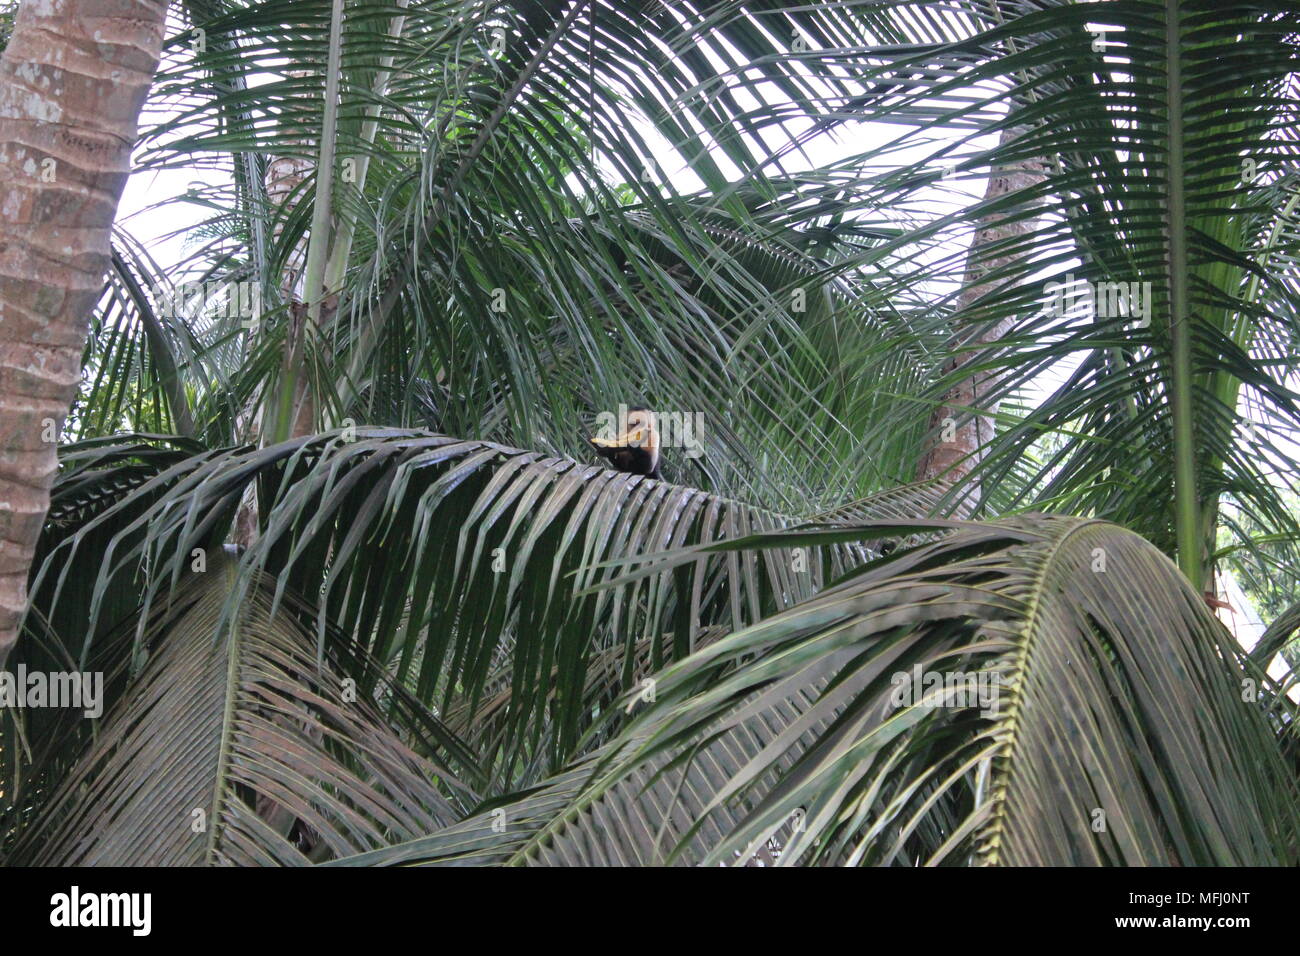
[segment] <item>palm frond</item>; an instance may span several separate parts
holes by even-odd
[[[86,642],[72,652],[84,659],[97,635],[120,622],[114,581],[135,581],[127,593],[145,608],[168,604],[199,549],[211,554],[219,545],[247,488],[258,487],[264,523],[257,541],[240,559],[241,569],[278,578],[277,594],[312,595],[314,625],[321,654],[354,647],[386,663],[395,681],[425,701],[476,712],[494,684],[506,648],[510,668],[509,749],[486,751],[482,764],[503,775],[540,744],[543,713],[554,722],[545,759],[557,767],[572,751],[592,716],[583,695],[589,669],[604,651],[621,649],[621,683],[603,686],[607,698],[629,685],[637,645],[647,641],[654,666],[689,654],[705,630],[723,624],[736,629],[811,596],[827,581],[859,563],[867,551],[848,543],[790,551],[704,556],[661,573],[650,562],[641,580],[613,590],[589,591],[621,574],[616,562],[800,523],[798,519],[686,488],[492,444],[397,430],[359,429],[301,439],[258,450],[237,449],[200,454],[138,476],[130,493],[52,539],[33,581],[37,612],[79,618]],[[136,476],[143,466],[130,455],[140,442],[120,444],[121,474]],[[93,552],[105,558],[92,578],[74,572]],[[247,583],[229,596],[227,614],[237,615]]]
[[[1230,637],[1168,559],[1133,533],[1095,520],[1027,517],[947,528],[949,533],[871,564],[811,599],[716,642],[654,676],[656,702],[613,743],[602,764],[577,766],[545,788],[493,807],[524,831],[487,834],[488,813],[442,833],[357,859],[365,862],[456,859],[462,853],[518,852],[519,862],[659,860],[661,834],[675,840],[665,859],[742,865],[784,827],[780,865],[814,862],[1040,865],[1293,863],[1300,851],[1294,775],[1283,765],[1263,709],[1242,699],[1242,672]],[[762,719],[771,723],[738,762],[717,773],[712,749]],[[690,774],[692,796],[681,819],[679,799],[665,799]],[[808,694],[800,716],[778,719],[796,691]],[[712,812],[737,812],[730,829],[712,828]],[[855,533],[878,535],[894,529],[868,526]],[[817,531],[831,541],[854,531]],[[712,548],[753,547],[752,540]]]
[[[221,612],[238,575],[236,562],[217,553],[202,572],[185,578],[167,607],[155,609],[145,627],[146,663],[105,716],[102,729],[16,844],[10,859],[41,865],[149,865],[296,864],[381,846],[453,822],[460,814],[434,780],[446,773],[420,758],[400,740],[375,703],[359,696],[316,652],[312,632],[290,613],[274,611],[273,580],[259,580],[231,622]],[[158,787],[158,767],[167,767],[167,787]]]

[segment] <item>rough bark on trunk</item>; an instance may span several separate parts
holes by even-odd
[[[966,476],[980,461],[983,445],[993,437],[995,417],[999,402],[989,398],[1003,378],[995,372],[972,373],[949,390],[932,414],[926,443],[918,463],[917,480],[940,478],[955,482]],[[1010,219],[1007,212],[982,217],[968,253],[963,286],[956,306],[959,315],[998,286],[985,278],[1028,257],[1024,247],[1014,247],[1008,254],[991,255],[989,250],[1033,232],[1037,226],[1037,218]],[[985,354],[978,346],[992,346],[1008,332],[1016,320],[1010,316],[996,322],[983,322],[958,329],[953,340],[954,354],[944,369],[947,374]],[[1044,178],[1044,166],[1039,160],[1027,160],[991,170],[984,201],[1033,187]],[[1013,140],[1020,130],[1008,129],[1001,138],[1001,145]]]
[[[110,261],[110,230],[128,173],[139,113],[159,62],[168,0],[27,0],[20,8],[9,44],[0,58],[0,664],[14,643],[27,600],[27,580],[57,467],[57,435],[75,397],[89,321]]]

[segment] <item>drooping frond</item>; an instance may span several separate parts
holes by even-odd
[[[1300,851],[1294,775],[1283,765],[1262,708],[1243,699],[1240,668],[1229,636],[1166,558],[1134,534],[1098,521],[1032,517],[948,529],[941,538],[898,551],[801,604],[724,638],[654,676],[655,702],[613,745],[609,759],[573,768],[533,795],[494,806],[506,829],[490,834],[490,812],[432,836],[360,858],[366,861],[448,861],[468,852],[532,863],[659,860],[743,865],[774,835],[780,835],[780,863],[1193,864],[1294,863]],[[736,733],[753,743],[733,764],[718,764],[712,749]],[[787,709],[796,691],[808,695],[796,720]],[[713,828],[710,813],[733,813],[729,828]],[[690,799],[667,800],[689,778]],[[867,527],[857,532],[879,536],[892,528]],[[744,731],[766,720],[766,734]],[[853,532],[822,531],[830,541]]]
[[[126,593],[146,608],[166,604],[199,550],[217,548],[247,487],[257,484],[264,523],[257,541],[240,559],[240,568],[275,576],[279,594],[309,595],[320,652],[357,648],[385,663],[394,679],[426,702],[476,711],[498,687],[507,660],[511,700],[503,730],[483,760],[505,774],[542,740],[542,714],[552,721],[545,760],[553,764],[570,754],[591,718],[590,700],[583,700],[589,667],[620,649],[625,659],[598,695],[611,702],[632,680],[637,645],[655,667],[690,653],[707,627],[739,628],[815,594],[824,582],[854,567],[868,552],[854,545],[707,556],[659,574],[651,564],[643,578],[627,586],[590,594],[588,589],[619,576],[626,560],[800,523],[795,519],[684,487],[486,443],[394,430],[364,429],[297,440],[266,449],[213,452],[147,465],[156,455],[145,440],[81,453],[105,464],[113,453],[118,466],[68,473],[66,498],[92,475],[101,487],[119,473],[137,482],[131,492],[50,541],[35,580],[36,610],[56,615],[65,642],[81,657],[89,644],[135,607],[122,607],[120,581],[134,582]],[[71,573],[92,552],[105,557],[93,578]],[[237,615],[246,584],[229,597],[227,613]]]
[[[285,609],[274,614],[272,581],[262,579],[246,596],[233,622],[223,616],[223,606],[237,576],[236,562],[217,553],[202,572],[185,578],[168,607],[155,609],[145,627],[144,667],[105,715],[99,734],[44,806],[39,824],[26,829],[10,859],[41,865],[145,865],[298,864],[381,846],[454,821],[460,814],[435,783],[438,767],[420,758],[402,742],[375,702],[359,697],[329,664],[317,661],[313,633]],[[159,786],[158,768],[166,768],[166,786]]]

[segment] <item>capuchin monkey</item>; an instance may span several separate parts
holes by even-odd
[[[639,406],[629,410],[626,420],[626,432],[612,439],[590,438],[590,442],[597,452],[611,463],[612,467],[623,472],[647,476],[654,479],[661,479],[659,437],[655,422],[655,412]]]

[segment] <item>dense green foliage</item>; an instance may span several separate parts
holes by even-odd
[[[1203,596],[1229,570],[1267,600],[1274,650],[1295,630],[1300,537],[1293,462],[1297,406],[1297,7],[1277,0],[1231,13],[1212,0],[701,2],[185,0],[142,124],[138,170],[194,169],[186,261],[162,267],[123,229],[94,324],[32,588],[26,635],[8,666],[104,672],[104,720],[8,707],[0,718],[0,851],[10,862],[276,864],[318,862],[945,864],[1292,864],[1300,860],[1294,705],[1214,617]],[[934,406],[954,382],[996,373],[997,431],[964,481],[912,483]],[[667,447],[662,483],[601,469],[585,441],[600,413],[639,403],[698,422],[699,448]],[[1145,310],[1053,309],[1052,282],[1138,283]],[[899,673],[965,674],[996,688],[996,707],[942,690],[898,701]],[[1045,169],[1029,189],[980,199],[990,171],[1031,158]],[[1028,226],[1013,239],[968,249],[988,216]],[[268,176],[294,157],[307,164],[286,202],[268,190]],[[1009,321],[1010,332],[960,365],[969,331]],[[970,269],[983,269],[986,294],[958,306]],[[978,483],[978,508],[955,506]]]

